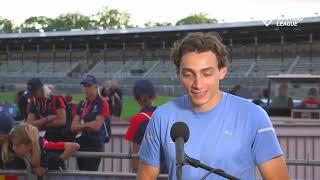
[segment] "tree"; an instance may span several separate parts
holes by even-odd
[[[214,23],[218,23],[218,20],[214,18],[209,18],[207,14],[205,13],[201,13],[197,14],[194,14],[186,17],[180,20],[175,24],[178,25],[182,25],[193,24],[197,24]]]
[[[13,27],[14,25],[12,21],[8,19],[4,18],[1,18],[0,16],[0,32],[9,33],[11,33],[13,31]]]
[[[98,27],[103,27],[108,28],[115,29],[123,27],[129,27],[130,15],[129,13],[118,11],[120,10],[114,9],[110,9],[107,7],[105,7],[105,8],[97,13],[95,17],[96,19],[96,23],[94,24]]]
[[[56,18],[51,20],[49,24],[49,29],[56,30],[66,30],[83,28],[86,29],[91,28],[93,25],[93,20],[91,20],[89,16],[87,16],[77,13],[67,13],[69,14],[60,15],[60,16]]]
[[[50,23],[52,20],[53,19],[43,16],[34,16],[30,17],[23,22],[21,26],[21,31],[24,32],[35,32],[41,30],[39,29],[49,30]]]
[[[152,22],[150,21],[144,24],[146,27],[153,27],[168,26],[172,26],[172,23],[168,22]]]

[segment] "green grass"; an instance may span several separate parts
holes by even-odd
[[[121,117],[125,117],[126,118],[131,117],[135,114],[140,110],[139,106],[132,96],[124,96],[123,99],[123,108]],[[163,104],[172,99],[172,97],[164,96],[159,96],[155,99],[154,104],[156,106],[158,106]]]
[[[14,93],[10,92],[1,92],[0,95],[0,102],[8,102],[13,103],[14,101]]]
[[[126,118],[132,117],[133,115],[137,113],[140,109],[139,105],[138,105],[132,96],[124,96],[123,99],[123,108],[121,117]],[[15,93],[11,92],[1,92],[0,95],[0,102],[7,102],[14,103],[14,97]],[[159,96],[155,99],[154,104],[156,106],[158,106],[163,104],[172,99],[172,97],[166,96]],[[84,96],[81,94],[72,94],[74,103],[78,103],[80,100],[84,99]],[[60,94],[64,95],[66,94],[62,93]]]

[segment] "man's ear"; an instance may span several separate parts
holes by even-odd
[[[220,80],[224,79],[227,74],[227,67],[222,67],[219,71],[219,80]]]

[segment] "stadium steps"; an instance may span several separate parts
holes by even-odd
[[[245,77],[248,77],[251,72],[252,72],[256,65],[256,62],[253,62],[248,70],[245,74]]]
[[[71,66],[73,67],[69,68],[70,69],[66,72],[66,76],[68,77],[72,77],[72,73],[76,70],[80,63],[78,62],[75,64]]]
[[[152,71],[153,73],[153,71],[155,68],[160,62],[160,60],[157,60],[159,61],[155,61],[157,62],[153,64],[152,67],[149,68],[147,72],[143,75],[143,78],[147,77]]]
[[[130,69],[130,67],[134,65],[136,62],[131,59],[128,60],[130,61],[126,61],[119,69],[115,74],[118,75],[122,73],[123,72],[127,72],[128,69]]]
[[[90,72],[91,69],[96,66],[96,64],[100,61],[90,61],[92,62],[89,61],[88,67],[86,72]]]
[[[300,56],[297,56],[294,61],[290,66],[287,72],[287,74],[293,73],[292,72],[294,68],[298,63],[300,59]]]

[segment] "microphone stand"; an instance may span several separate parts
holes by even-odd
[[[199,160],[192,158],[185,154],[185,158],[184,163],[179,163],[175,164],[177,165],[176,173],[177,177],[178,180],[181,180],[182,170],[182,166],[188,164],[196,168],[200,168],[199,167],[205,170],[209,171],[209,173],[213,173],[226,178],[230,180],[240,180],[240,179],[231,175],[230,175],[221,169],[216,169],[212,167],[206,165],[200,162]]]
[[[177,180],[182,180],[182,166],[186,164],[177,163],[176,166],[176,174]]]

